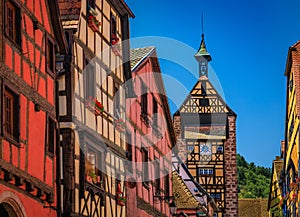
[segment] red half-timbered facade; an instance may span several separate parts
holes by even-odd
[[[7,217],[56,216],[56,141],[57,130],[55,86],[56,70],[56,54],[66,52],[63,35],[58,13],[58,3],[54,0],[2,0],[0,6],[0,114],[0,217]]]
[[[128,118],[126,135],[128,164],[127,165],[127,178],[128,184],[126,185],[127,199],[127,216],[134,217],[138,217],[143,216],[148,217],[171,216],[169,206],[172,196],[172,148],[175,143],[175,135],[173,130],[169,107],[160,70],[155,47],[147,47],[143,48],[131,49],[131,60],[132,76],[136,98],[126,99],[126,113]]]

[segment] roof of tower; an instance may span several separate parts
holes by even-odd
[[[205,42],[204,38],[204,34],[202,34],[202,38],[200,46],[196,54],[194,55],[197,61],[199,62],[202,59],[200,58],[205,58],[208,62],[212,60],[212,58],[210,54],[208,53]]]

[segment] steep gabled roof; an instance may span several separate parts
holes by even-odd
[[[229,107],[221,96],[206,76],[201,76],[196,83],[182,104],[180,108],[176,111],[174,115],[178,115],[182,113],[186,113],[211,114],[215,113],[216,114],[225,114],[237,116],[236,115],[233,110]]]
[[[131,68],[132,72],[133,72],[137,71],[139,66],[145,61],[149,58],[153,67],[154,77],[158,91],[160,97],[162,102],[164,113],[167,122],[168,132],[170,133],[170,137],[172,142],[172,146],[176,144],[176,139],[173,127],[172,119],[170,114],[170,109],[166,93],[164,86],[163,79],[161,73],[159,64],[156,52],[156,48],[154,46],[150,46],[148,47],[131,49],[130,52],[130,58]]]
[[[180,158],[176,157],[176,155],[172,155],[173,177],[173,192],[175,199],[178,208],[187,209],[193,209],[197,207],[202,207],[207,205],[209,202],[216,212],[218,209],[216,204],[214,200],[200,184],[196,181]],[[180,193],[180,197],[176,197],[176,193]]]
[[[130,56],[131,70],[134,71],[143,61],[145,59],[148,57],[150,57],[153,52],[155,51],[155,47],[153,46],[148,46],[150,47],[139,48],[135,48],[130,50]]]

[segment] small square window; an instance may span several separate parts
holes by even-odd
[[[217,153],[223,153],[223,147],[222,146],[218,146],[217,149]]]
[[[16,6],[16,4],[11,1],[6,1],[5,8],[5,31],[6,35],[16,43],[19,45],[21,45],[21,13],[20,8]]]
[[[209,99],[205,98],[200,98],[200,106],[204,106],[205,107],[209,106]]]
[[[187,148],[188,152],[191,153],[193,152],[194,148],[194,146],[190,145],[188,145]]]

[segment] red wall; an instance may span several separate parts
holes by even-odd
[[[18,2],[20,3],[22,20],[21,24],[22,34],[22,40],[21,47],[12,42],[10,38],[4,37],[3,43],[4,53],[4,64],[16,75],[24,81],[20,84],[30,90],[42,100],[37,103],[43,104],[40,111],[35,111],[34,107],[34,103],[30,95],[26,95],[21,90],[19,95],[20,103],[20,148],[6,140],[2,140],[2,156],[0,156],[4,161],[12,165],[19,170],[26,173],[36,181],[42,183],[56,193],[55,182],[56,176],[55,171],[56,163],[56,157],[52,155],[46,154],[45,143],[47,119],[47,113],[52,111],[51,115],[55,117],[55,105],[54,78],[45,71],[46,57],[46,35],[54,38],[53,28],[52,27],[50,13],[47,0],[27,0],[25,4],[23,0]],[[19,186],[19,190],[14,190],[18,187],[9,188],[14,184],[14,179],[9,183],[4,183],[4,185],[0,185],[0,196],[3,191],[8,190],[12,192],[18,196],[26,210],[27,217],[40,216],[57,216],[55,211],[50,212],[50,209],[42,208],[44,204],[32,198],[36,198],[39,200],[45,200],[45,196],[38,198],[35,196],[37,189],[30,193],[25,191],[25,185]],[[37,21],[39,28],[34,30],[32,17]],[[18,86],[14,84],[9,84],[18,90]],[[56,201],[51,205],[56,207]],[[10,83],[11,82],[4,79],[4,82]],[[3,179],[3,173],[0,177]],[[56,195],[53,196],[55,201]]]

